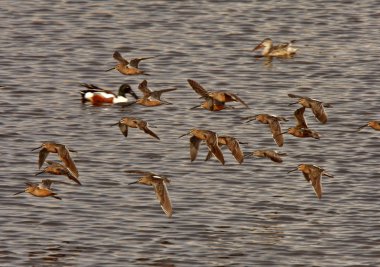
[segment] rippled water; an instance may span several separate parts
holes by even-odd
[[[379,83],[379,19],[378,2],[369,0],[335,3],[328,1],[262,1],[258,2],[164,1],[33,1],[26,3],[4,0],[0,6],[1,37],[0,106],[1,183],[3,187],[0,200],[0,266],[375,266],[380,264],[380,245],[378,166],[378,133],[368,128],[358,133],[354,129],[370,120],[378,119]],[[282,151],[288,153],[283,164],[276,164],[264,159],[247,159],[241,166],[226,152],[226,166],[214,160],[203,162],[207,150],[202,146],[197,160],[191,163],[189,159],[188,139],[177,137],[194,127],[213,130],[220,134],[232,135],[249,144],[243,146],[245,153],[259,148],[277,149],[265,124],[241,122],[241,117],[261,113],[271,113],[289,117],[291,121],[283,124],[284,129],[292,125],[293,108],[287,105],[294,100],[287,97],[288,92],[314,97],[333,104],[329,110],[329,121],[325,126],[319,123],[307,112],[309,126],[322,134],[321,140],[300,139],[287,135]],[[77,164],[83,186],[55,185],[63,200],[36,198],[26,194],[13,196],[15,192],[23,189],[25,181],[38,181],[34,174],[37,170],[37,152],[30,150],[46,140],[58,141],[78,150],[73,156]],[[134,88],[146,77],[150,87],[156,89],[176,86],[179,90],[167,94],[165,98],[175,104],[155,108],[110,106],[96,107],[81,104],[78,83],[85,82],[116,90],[121,83],[128,82]],[[188,109],[201,101],[185,80],[189,78],[197,80],[208,89],[229,89],[240,95],[253,108],[213,112]],[[126,185],[139,177],[123,173],[127,169],[140,169],[168,175],[172,180],[169,190],[174,208],[173,218],[168,219],[159,207],[151,187]],[[275,60],[271,63],[253,57],[252,48],[267,36],[279,43],[297,39],[298,55],[291,60]],[[140,64],[151,76],[126,77],[118,73],[103,71],[116,64],[111,55],[116,49],[126,57],[157,56]],[[286,173],[300,163],[313,163],[325,168],[336,177],[323,179],[324,193],[322,200],[317,199],[311,187],[299,172]],[[131,115],[148,120],[162,140],[156,140],[134,128],[126,140],[116,127],[109,127],[122,117]]]

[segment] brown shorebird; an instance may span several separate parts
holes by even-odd
[[[130,85],[126,83],[121,85],[119,88],[118,95],[117,95],[111,91],[100,88],[96,85],[84,83],[80,83],[80,85],[88,89],[80,91],[82,99],[82,103],[89,101],[94,105],[100,105],[106,103],[112,104],[119,103],[124,103],[128,102],[128,98],[126,96],[127,93],[132,95],[135,99],[139,99],[135,92],[131,89]]]
[[[218,136],[218,143],[219,147],[226,146],[227,146],[238,163],[239,161],[240,165],[244,160],[244,155],[241,149],[240,144],[242,144],[239,140],[231,136]],[[211,151],[209,151],[206,157],[205,161],[209,160],[213,155]]]
[[[273,57],[289,57],[294,55],[298,49],[295,48],[291,45],[296,41],[294,40],[293,40],[288,43],[284,43],[277,45],[273,45],[273,41],[269,38],[266,38],[256,46],[253,50],[254,51],[258,50],[259,49],[264,48],[262,52],[262,56]]]
[[[148,124],[146,121],[142,120],[132,117],[124,117],[116,123],[111,125],[111,126],[118,125],[122,133],[126,138],[128,135],[128,127],[135,128],[137,128],[141,130],[155,138],[159,140],[161,139],[152,131],[148,128]]]
[[[286,118],[278,116],[267,114],[257,114],[259,115],[250,116],[242,118],[242,120],[248,120],[245,122],[249,122],[253,120],[256,120],[264,124],[269,124],[269,127],[272,133],[272,136],[274,140],[279,147],[283,147],[284,141],[283,137],[281,134],[281,128],[280,121],[288,121]]]
[[[180,138],[186,135],[193,135],[190,139],[190,158],[192,162],[196,159],[199,148],[199,145],[203,139],[206,143],[210,152],[224,165],[225,161],[221,150],[218,144],[218,136],[215,132],[207,130],[193,129],[186,133],[184,134],[179,137]]]
[[[116,50],[113,55],[113,58],[119,62],[116,66],[111,68],[105,71],[110,71],[114,69],[118,70],[121,74],[128,75],[140,75],[142,74],[146,75],[150,75],[146,73],[143,70],[139,69],[138,65],[141,60],[144,60],[149,59],[154,57],[136,58],[135,58],[129,61],[122,57],[120,53]]]
[[[136,181],[131,183],[129,183],[129,185],[137,183],[153,186],[156,194],[156,196],[160,203],[161,207],[165,213],[168,217],[171,217],[173,212],[172,205],[167,188],[167,184],[171,183],[170,182],[170,181],[167,177],[150,172],[134,170],[127,170],[126,173],[134,173],[143,175],[143,177],[142,177]]]
[[[245,154],[245,157],[252,157],[252,156],[256,157],[260,157],[267,158],[274,162],[281,163],[283,162],[283,158],[282,160],[281,156],[285,156],[288,154],[286,153],[280,152],[273,150],[256,150],[251,153]]]
[[[332,107],[331,104],[321,102],[321,101],[307,97],[292,94],[288,94],[289,97],[294,98],[298,98],[298,101],[294,103],[288,105],[299,104],[306,108],[310,108],[312,111],[317,120],[324,124],[325,123],[326,123],[328,118],[326,113],[324,107]]]
[[[206,101],[201,104],[200,107],[213,111],[217,111],[225,108],[224,103],[229,102],[239,102],[242,104],[247,108],[249,108],[247,104],[239,97],[235,94],[230,92],[224,91],[208,91],[204,88],[197,82],[193,80],[189,79],[187,81],[194,91],[202,97],[205,98]],[[209,100],[211,99],[216,100],[210,104]]]
[[[320,136],[318,132],[310,129],[311,128],[308,128],[307,124],[303,115],[305,110],[305,107],[301,107],[294,112],[294,116],[296,119],[297,123],[295,127],[291,127],[285,132],[280,133],[279,135],[284,135],[282,134],[288,133],[296,137],[303,138],[311,137],[315,139],[320,139]]]
[[[358,130],[359,131],[364,128],[368,126],[369,127],[370,127],[375,130],[379,131],[380,129],[380,121],[369,121],[368,123],[359,127]]]
[[[70,155],[70,151],[73,152],[77,152],[74,150],[68,149],[65,145],[56,143],[54,142],[45,142],[41,144],[43,145],[33,149],[31,150],[33,151],[37,149],[42,148],[39,153],[38,168],[39,166],[39,170],[45,161],[49,153],[57,153],[59,158],[70,171],[73,176],[73,177],[78,178],[79,174],[76,166]]]
[[[72,180],[78,184],[79,185],[81,185],[80,181],[76,178],[68,168],[61,164],[57,162],[53,161],[47,161],[45,162],[49,165],[46,167],[41,171],[35,174],[35,176],[36,176],[43,173],[47,173],[55,175],[63,175],[67,176],[70,180]]]
[[[288,173],[298,170],[302,172],[306,180],[311,183],[316,194],[319,199],[321,199],[322,195],[322,183],[321,185],[322,176],[326,176],[331,178],[335,177],[334,176],[328,173],[322,168],[315,165],[307,164],[299,164],[298,167],[292,170],[288,171]]]
[[[161,96],[163,93],[173,91],[178,89],[176,88],[171,88],[159,90],[153,91],[148,88],[148,85],[147,80],[144,80],[139,84],[138,88],[142,91],[143,95],[144,98],[148,98],[150,97],[154,98],[158,100],[161,100]]]
[[[51,189],[51,184],[54,183],[62,183],[67,184],[63,182],[54,181],[49,179],[44,179],[38,184],[29,183],[29,182],[26,183],[27,187],[26,189],[20,192],[15,193],[14,195],[20,194],[25,192],[37,197],[52,197],[61,200],[61,198],[54,193]]]

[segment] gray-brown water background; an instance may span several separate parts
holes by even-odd
[[[379,133],[368,128],[356,134],[355,129],[370,119],[379,119],[379,72],[380,14],[377,1],[257,1],[182,1],[2,1],[0,5],[1,55],[0,81],[2,85],[0,103],[1,188],[0,207],[0,266],[376,266],[380,264],[379,165]],[[190,163],[188,138],[177,139],[192,127],[205,128],[236,137],[249,144],[242,147],[245,152],[263,148],[277,149],[267,126],[254,122],[243,124],[241,117],[261,113],[271,113],[288,117],[290,121],[283,124],[283,130],[293,125],[293,108],[287,105],[295,100],[287,97],[287,92],[314,97],[334,105],[328,110],[329,122],[325,125],[318,123],[308,110],[306,116],[310,127],[322,133],[321,140],[301,139],[286,135],[282,151],[288,153],[283,164],[276,164],[264,159],[248,159],[241,166],[225,151],[226,165],[222,166],[214,159],[204,163],[206,148],[202,146],[197,161]],[[30,150],[46,140],[57,141],[78,150],[73,155],[78,167],[83,186],[55,185],[63,200],[36,198],[27,194],[12,196],[16,192],[23,189],[25,181],[40,181],[36,176],[38,152]],[[174,104],[152,108],[133,106],[123,108],[118,106],[96,107],[81,104],[78,83],[87,82],[116,91],[120,83],[127,82],[137,91],[137,85],[146,77],[152,90],[175,86],[179,89],[164,98]],[[251,106],[251,110],[226,110],[214,113],[204,110],[188,110],[201,101],[187,83],[188,78],[198,81],[208,89],[233,90]],[[127,169],[151,170],[171,177],[170,193],[174,208],[173,218],[168,219],[162,211],[150,187],[126,185],[139,177],[123,173]],[[266,36],[278,43],[297,39],[298,55],[292,60],[274,60],[271,65],[254,58],[252,48]],[[320,201],[300,172],[286,173],[300,163],[312,163],[325,168],[336,177],[323,179],[324,195]],[[151,76],[126,77],[116,72],[104,72],[116,63],[111,55],[117,49],[127,58],[157,56],[140,64]],[[151,123],[161,142],[135,129],[131,130],[126,140],[117,128],[108,126],[124,116],[136,116]]]

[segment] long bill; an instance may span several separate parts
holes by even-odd
[[[294,168],[296,169],[293,169],[287,172],[289,173],[295,171],[299,170],[297,169],[299,168]]]
[[[106,70],[106,72],[113,70],[116,68],[116,67],[116,66],[109,69]]]
[[[262,42],[256,46],[252,51],[255,51],[263,47]]]
[[[25,192],[25,190],[23,191],[21,191],[14,194],[15,195],[17,195]]]
[[[34,175],[37,176],[41,174],[45,172],[43,171],[39,171],[41,172],[38,172]]]
[[[292,106],[293,105],[298,104],[298,102],[296,102],[288,104],[288,106]]]
[[[287,133],[287,131],[280,133],[272,137],[275,138],[276,137]]]
[[[356,130],[359,131],[364,128],[368,126],[368,124],[366,124],[361,126]]]
[[[42,148],[42,145],[40,145],[40,146],[31,150],[32,151]]]
[[[181,138],[191,133],[189,132],[186,133],[178,137],[179,138]]]
[[[138,181],[133,182],[127,184],[130,185],[138,183]]]
[[[112,127],[119,124],[121,122],[116,122],[118,123],[112,124],[109,126]]]
[[[194,109],[201,107],[201,105],[198,105],[190,108],[191,110]]]

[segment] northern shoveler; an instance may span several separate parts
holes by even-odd
[[[140,61],[152,58],[154,58],[155,57],[135,58],[129,61],[122,57],[122,56],[118,51],[114,51],[113,58],[119,62],[116,66],[111,68],[105,71],[110,71],[114,69],[125,75],[142,75],[140,74],[148,75],[150,74],[144,73],[146,72],[140,69],[139,69],[138,65]]]
[[[59,158],[70,171],[72,175],[76,178],[78,178],[79,174],[76,166],[70,155],[70,151],[73,152],[77,152],[68,148],[64,145],[53,142],[43,142],[42,145],[36,148],[32,149],[32,151],[36,150],[37,149],[42,148],[39,153],[38,168],[39,166],[39,170],[43,164],[49,153],[57,153]]]
[[[298,49],[292,47],[292,45],[295,41],[296,40],[293,40],[288,43],[284,43],[277,45],[273,45],[273,41],[269,38],[266,38],[252,50],[255,51],[259,49],[264,48],[262,52],[262,56],[275,57],[288,57],[294,55]]]
[[[294,98],[298,98],[298,101],[294,103],[289,104],[289,105],[293,105],[298,103],[302,105],[302,106],[306,108],[310,108],[312,111],[317,120],[324,124],[325,123],[327,122],[327,115],[325,111],[324,107],[330,107],[333,105],[326,103],[324,103],[318,100],[307,97],[292,94],[288,94],[289,97]]]
[[[180,138],[186,135],[193,135],[190,139],[190,158],[192,162],[196,159],[199,148],[199,146],[202,140],[205,141],[208,147],[210,152],[224,165],[225,161],[221,150],[218,144],[218,136],[215,132],[208,130],[193,129],[186,133],[184,134],[179,137]]]
[[[149,185],[153,186],[158,200],[160,203],[161,207],[165,214],[169,217],[171,217],[173,213],[173,210],[171,200],[168,193],[167,186],[170,182],[170,181],[167,177],[150,172],[134,170],[127,170],[126,173],[132,173],[144,175],[136,181],[131,183],[129,183],[129,185],[138,183],[140,184]]]
[[[141,130],[155,138],[159,140],[161,139],[152,131],[148,128],[148,124],[146,121],[132,117],[124,117],[115,124],[113,124],[110,126],[118,125],[122,133],[126,138],[128,135],[128,127],[135,128],[137,128]]]
[[[311,183],[316,194],[319,199],[321,199],[322,195],[322,186],[321,179],[322,181],[322,176],[326,176],[331,178],[335,177],[333,175],[329,174],[322,168],[315,165],[307,164],[299,164],[298,167],[292,170],[288,171],[288,173],[298,170],[302,172],[306,180],[307,181]]]
[[[82,103],[89,101],[95,105],[99,105],[107,103],[110,104],[121,103],[125,103],[129,100],[126,96],[127,93],[131,95],[136,99],[138,99],[138,97],[132,89],[129,84],[125,83],[120,86],[118,92],[118,96],[111,91],[100,88],[94,84],[81,83],[80,85],[88,89],[80,91],[82,99]]]

